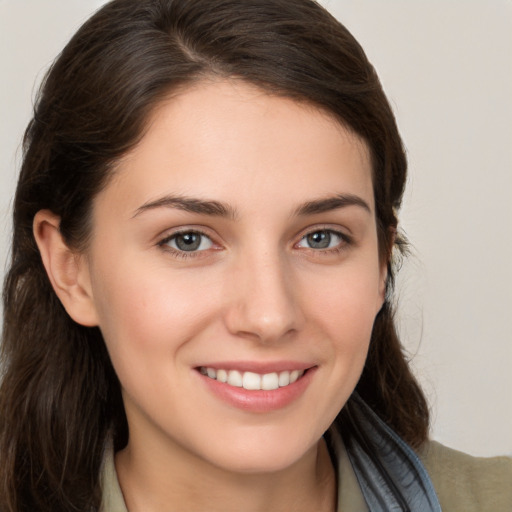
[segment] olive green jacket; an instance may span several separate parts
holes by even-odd
[[[443,512],[512,512],[512,457],[476,458],[448,448],[432,440],[425,444],[419,455],[429,474],[439,499]],[[367,512],[368,508],[363,497],[356,477],[343,445],[338,443],[336,456],[338,465],[338,512]],[[102,512],[128,512],[123,497],[116,474],[112,452],[108,452],[105,458],[102,474],[103,498]]]

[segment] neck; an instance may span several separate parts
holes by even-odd
[[[170,459],[161,452],[155,452],[147,447],[141,450],[130,444],[115,456],[116,468],[126,504],[129,512],[159,512],[196,511],[227,512],[244,510],[248,512],[287,511],[300,512],[304,511],[333,512],[336,507],[336,488],[335,475],[325,443],[322,439],[299,460],[285,469],[268,473],[238,473],[217,467],[188,453],[176,454]]]

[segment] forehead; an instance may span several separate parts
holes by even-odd
[[[297,201],[307,201],[309,195],[331,195],[336,191],[364,195],[367,202],[373,206],[373,193],[371,185],[371,165],[367,144],[328,113],[309,104],[269,94],[240,80],[198,82],[158,104],[150,116],[145,133],[140,142],[119,162],[113,181],[124,188],[124,202],[143,199],[154,199],[155,194],[170,193],[218,198],[222,200],[246,202],[259,196],[273,196],[277,202],[293,198]]]

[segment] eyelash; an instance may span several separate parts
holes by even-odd
[[[320,233],[329,235],[329,242],[331,242],[331,238],[333,235],[341,240],[333,247],[320,248],[304,247],[309,251],[317,256],[337,254],[344,250],[353,243],[352,238],[340,231],[325,227],[321,227],[316,229],[309,231],[302,235],[299,241],[296,245],[297,246],[309,237]]]
[[[203,256],[207,251],[215,246],[215,243],[210,236],[199,230],[191,229],[185,229],[175,232],[158,242],[158,246],[171,253],[176,257],[185,259],[188,258],[195,258]],[[319,228],[307,232],[301,236],[300,240],[293,247],[298,247],[301,242],[305,240],[310,236],[321,233],[327,234],[331,237],[334,236],[339,238],[340,242],[334,247],[321,248],[303,247],[307,250],[318,255],[333,254],[337,254],[344,250],[348,246],[352,244],[352,239],[348,235],[336,230],[328,228]],[[179,237],[185,235],[196,235],[201,237],[199,248],[206,239],[212,245],[205,249],[188,251],[173,247],[169,245]]]
[[[204,240],[208,240],[213,247],[215,245],[210,236],[198,230],[192,229],[184,229],[179,231],[175,232],[158,242],[158,246],[171,253],[176,257],[185,259],[188,258],[196,258],[202,256],[210,247],[206,249],[187,251],[172,247],[168,244],[176,240],[179,236],[190,235],[196,235],[201,237],[200,245],[203,244]]]

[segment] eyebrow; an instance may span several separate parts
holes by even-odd
[[[367,202],[357,195],[349,194],[339,194],[335,196],[307,202],[297,208],[295,215],[300,216],[304,216],[318,214],[350,206],[357,206],[362,208],[371,214],[371,209]]]
[[[168,195],[158,199],[147,202],[137,209],[132,217],[133,218],[146,211],[164,207],[165,208],[173,208],[203,215],[223,217],[233,220],[237,218],[237,211],[229,205],[215,200],[205,200],[183,196],[178,196]],[[305,216],[323,213],[334,210],[350,206],[359,206],[371,214],[371,210],[367,202],[360,197],[352,194],[339,194],[335,196],[306,202],[298,207],[294,212],[294,216]]]
[[[133,218],[146,211],[164,207],[169,208],[173,208],[185,211],[204,215],[224,217],[234,219],[238,216],[235,209],[223,203],[212,200],[204,200],[183,196],[176,196],[168,195],[153,201],[145,203],[134,212]]]

